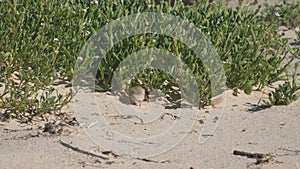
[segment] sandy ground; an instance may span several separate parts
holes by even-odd
[[[1,122],[0,160],[1,168],[102,168],[194,168],[198,169],[223,168],[261,168],[266,169],[270,168],[294,169],[299,168],[300,150],[300,100],[288,106],[277,106],[257,111],[252,110],[261,98],[267,97],[259,92],[255,92],[250,96],[242,94],[237,97],[232,95],[230,91],[226,91],[226,105],[218,127],[211,137],[204,144],[199,144],[199,137],[202,129],[207,122],[205,117],[210,115],[201,111],[192,129],[187,132],[187,136],[173,148],[166,152],[153,157],[145,158],[131,157],[111,152],[111,149],[103,149],[93,142],[84,130],[85,127],[64,126],[62,133],[50,134],[43,131],[43,122],[35,122],[31,125],[18,123],[13,121],[7,123]],[[118,124],[121,126],[126,123],[126,119],[117,119],[110,107],[114,107],[113,102],[113,97],[104,93],[96,94],[97,101],[103,101],[101,105],[102,112],[110,114],[108,121],[115,120],[109,124]],[[233,155],[234,150],[256,153],[271,154],[273,157],[271,161],[256,165],[256,159]],[[163,118],[158,118],[159,123],[166,124],[170,121],[178,120],[168,115]],[[142,124],[133,124],[137,131],[140,129],[147,129],[147,126]],[[154,125],[154,131],[162,128],[158,125]],[[176,113],[175,110],[168,110],[171,112]],[[133,131],[130,127],[127,131]],[[60,141],[69,145],[63,145]],[[88,156],[87,153],[93,153]]]
[[[38,118],[29,124],[20,123],[13,119],[8,122],[0,122],[0,168],[6,169],[31,168],[132,168],[155,168],[204,169],[240,169],[244,168],[263,169],[296,169],[300,167],[300,99],[288,106],[274,106],[270,108],[258,109],[257,105],[260,99],[267,99],[266,95],[260,92],[253,92],[250,96],[242,93],[237,96],[233,96],[231,91],[226,91],[225,105],[218,118],[214,118],[213,122],[208,120],[213,115],[208,111],[202,110],[193,118],[194,123],[191,129],[187,130],[182,130],[175,135],[182,136],[183,140],[177,141],[172,137],[167,138],[170,143],[177,143],[167,151],[153,143],[147,142],[140,147],[150,152],[161,152],[151,157],[146,157],[142,154],[133,155],[129,152],[134,145],[123,151],[118,152],[118,145],[113,145],[103,148],[104,141],[108,141],[113,137],[106,137],[102,140],[96,139],[102,137],[91,136],[91,132],[98,127],[93,120],[93,116],[87,119],[87,123],[75,112],[74,103],[66,107],[62,114],[55,116],[45,115],[43,120]],[[96,107],[100,110],[106,121],[115,130],[125,135],[136,137],[145,137],[163,133],[168,127],[184,118],[184,113],[190,108],[168,109],[159,109],[163,112],[156,115],[149,124],[140,122],[138,117],[130,115],[131,110],[145,111],[161,105],[156,102],[144,103],[141,108],[130,105],[124,104],[120,110],[114,101],[114,97],[105,93],[94,93]],[[200,145],[199,140],[202,130],[206,125],[215,123],[219,125],[206,142]],[[233,154],[234,150],[252,153],[261,153],[270,157],[268,161],[258,163],[257,159]],[[77,109],[84,110],[88,113],[93,109],[94,105],[85,105],[74,101]],[[57,128],[51,130],[51,126],[45,127],[47,123],[56,122]],[[126,143],[118,142],[122,145],[130,145],[131,142]],[[287,36],[294,36],[291,31]],[[122,111],[127,113],[120,115]],[[73,124],[79,121],[79,125]]]

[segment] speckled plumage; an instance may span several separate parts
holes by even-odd
[[[145,99],[145,89],[140,86],[133,86],[135,87],[131,87],[128,92],[129,98],[132,104],[139,106],[141,106],[141,102]]]

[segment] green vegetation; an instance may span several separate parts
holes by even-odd
[[[285,0],[282,3],[276,4],[273,6],[270,5],[266,3],[264,6],[266,7],[266,9],[263,13],[263,17],[262,19],[267,22],[271,22],[274,24],[278,26],[285,26],[292,27],[294,28],[299,26],[300,24],[300,4],[299,2],[295,3],[290,3]]]
[[[268,104],[271,105],[287,105],[294,101],[295,101],[300,97],[300,93],[298,91],[300,90],[300,86],[297,81],[297,77],[296,74],[298,66],[298,64],[296,64],[295,67],[295,69],[292,76],[292,80],[288,79],[285,82],[285,83],[279,85],[279,87],[275,89],[276,90],[269,94],[269,100]]]
[[[7,117],[20,117],[25,115],[30,116],[51,112],[58,111],[72,99],[72,91],[68,87],[64,93],[58,93],[54,87],[58,84],[70,83],[74,72],[74,67],[80,51],[90,36],[107,23],[120,17],[141,12],[162,12],[175,15],[187,20],[196,25],[211,41],[224,65],[225,74],[227,78],[226,85],[230,88],[239,88],[249,94],[254,90],[259,90],[268,85],[282,80],[291,85],[280,86],[270,97],[270,104],[286,104],[296,99],[295,95],[299,88],[294,79],[290,80],[288,75],[284,74],[295,58],[300,58],[299,50],[291,48],[286,40],[277,35],[276,30],[279,25],[298,26],[300,20],[299,3],[293,4],[284,3],[280,6],[272,6],[266,5],[266,10],[259,16],[259,10],[254,11],[251,5],[241,6],[236,9],[222,7],[222,3],[212,4],[205,2],[188,7],[178,2],[171,8],[167,0],[159,5],[149,5],[152,1],[137,0],[133,1],[114,0],[92,1],[69,0],[63,3],[57,0],[43,0],[39,1],[31,0],[9,0],[0,0],[0,113]],[[120,63],[129,55],[143,49],[154,47],[174,53],[187,64],[195,76],[201,99],[200,107],[210,104],[211,93],[209,77],[205,66],[186,45],[179,41],[167,36],[145,33],[126,38],[111,49],[100,64],[97,76],[97,90],[104,91],[110,89],[113,72]],[[179,86],[170,74],[157,69],[147,68],[135,76],[130,85],[139,83],[151,89],[160,87],[165,92],[170,92],[171,86]],[[283,93],[284,96],[277,97],[276,93]],[[290,52],[294,57],[288,57]]]

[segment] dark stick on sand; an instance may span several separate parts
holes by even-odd
[[[242,151],[234,150],[233,153],[235,155],[245,156],[249,158],[260,159],[264,158],[266,155],[265,154],[257,153],[251,153]]]

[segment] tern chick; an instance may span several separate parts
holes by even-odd
[[[146,93],[145,89],[140,86],[133,86],[135,87],[131,87],[128,92],[129,98],[132,104],[134,105],[141,106],[142,101],[145,100],[145,93]]]

